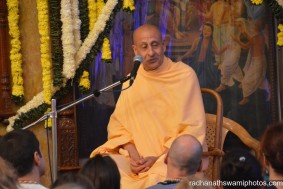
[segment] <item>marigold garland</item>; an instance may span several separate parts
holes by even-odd
[[[112,59],[111,55],[110,42],[108,38],[104,38],[103,44],[102,47],[102,60],[106,63],[111,63],[111,59]]]
[[[83,71],[83,73],[80,79],[79,83],[79,87],[82,93],[87,93],[89,91],[90,87],[89,72],[87,71]]]
[[[48,5],[47,0],[36,0],[38,13],[38,26],[40,37],[40,41],[41,61],[42,69],[43,81],[43,85],[44,99],[45,103],[50,104],[51,104],[51,93],[52,81],[51,70],[50,51],[49,47],[50,47],[49,33],[49,29],[48,25],[49,21],[48,12]]]
[[[279,30],[278,34],[277,35],[278,40],[277,43],[278,46],[283,46],[283,24],[279,24],[278,28]]]
[[[89,30],[92,30],[95,22],[96,22],[97,18],[97,9],[96,2],[93,0],[88,0],[88,10],[89,26]]]
[[[97,26],[101,26],[103,21],[105,23],[103,28],[95,27],[92,31],[92,35],[87,36],[88,40],[84,45],[84,48],[81,47],[81,53],[79,57],[84,57],[83,59],[79,59],[78,66],[75,77],[79,76],[80,77],[83,72],[82,71],[87,64],[92,61],[94,57],[99,51],[101,47],[103,39],[105,35],[104,33],[108,33],[111,29],[110,25],[115,14],[122,6],[121,1],[117,2],[117,0],[108,0],[105,10],[102,11],[103,16],[100,19],[99,17]],[[22,128],[27,120],[33,120],[41,115],[47,110],[48,106],[43,99],[43,92],[39,93],[34,98],[25,105],[20,108],[15,116],[9,118],[9,124],[6,131],[9,131],[15,129]],[[56,88],[52,90],[53,98],[58,100],[62,97],[68,93],[71,88],[72,79],[69,79],[64,87],[60,88]],[[88,29],[88,27],[83,27],[84,29]],[[85,31],[80,32],[85,34]],[[88,19],[86,16],[84,19]],[[89,51],[85,50],[89,48]],[[80,0],[83,2],[85,0]]]
[[[23,74],[22,65],[21,43],[20,38],[20,32],[18,24],[19,20],[19,9],[18,0],[7,0],[8,14],[8,18],[9,32],[11,39],[10,41],[11,45],[10,56],[11,64],[12,86],[12,97],[13,101],[17,104],[21,104],[24,100],[24,92],[23,81],[22,72]]]
[[[251,0],[252,3],[258,5],[263,3],[263,0]]]
[[[135,10],[134,2],[135,4],[134,0],[124,0],[123,3],[123,9],[131,12]]]

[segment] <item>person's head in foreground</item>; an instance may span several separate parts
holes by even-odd
[[[166,161],[167,165],[167,178],[177,178],[179,179],[184,178],[188,176],[193,175],[201,168],[201,160],[203,151],[202,146],[198,140],[195,137],[191,135],[181,135],[175,139],[170,148],[165,161]]]
[[[109,156],[103,156],[99,154],[95,156],[87,160],[88,161],[84,164],[79,173],[90,179],[89,180],[94,184],[95,189],[120,189],[120,174],[117,166],[114,160]]]
[[[283,123],[274,123],[274,124],[266,129],[261,139],[261,150],[263,154],[264,158],[264,162],[265,166],[269,172],[269,179],[272,180],[283,180]]]
[[[10,162],[15,169],[17,173],[19,178],[19,182],[29,180],[38,183],[40,182],[40,176],[44,175],[46,167],[44,158],[42,154],[38,140],[33,132],[28,130],[24,130],[18,129],[20,130],[14,130],[8,133],[1,138],[0,143],[0,156],[4,159]]]
[[[235,188],[239,188],[244,187],[244,184],[241,184],[241,182],[247,181],[250,183],[255,182],[259,182],[263,181],[262,172],[261,166],[259,162],[249,151],[242,149],[238,149],[236,150],[232,150],[228,152],[226,152],[222,160],[221,167],[221,180],[223,183],[227,183],[233,181],[240,181],[238,186],[225,184],[223,186],[224,189]],[[255,189],[259,188],[263,188],[257,184],[248,184],[245,188]]]

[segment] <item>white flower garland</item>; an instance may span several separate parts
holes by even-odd
[[[63,76],[69,79],[73,78],[75,74],[75,58],[74,60],[76,50],[75,49],[75,38],[73,32],[73,22],[71,8],[71,1],[69,0],[62,0],[61,3],[61,11],[62,31],[62,35],[61,40],[62,38],[63,54]]]
[[[102,13],[99,17],[93,29],[90,33],[81,47],[78,52],[77,57],[76,66],[77,64],[77,68],[81,62],[86,56],[87,54],[95,43],[99,35],[104,29],[109,18],[114,8],[118,2],[117,0],[108,0],[102,11]],[[26,104],[20,108],[15,116],[9,118],[9,124],[5,130],[9,131],[13,130],[13,126],[15,122],[15,120],[19,118],[20,115],[26,113],[32,109],[33,109],[44,103],[44,101],[43,92],[40,92],[31,100]],[[52,94],[54,94],[60,88],[52,88]],[[61,5],[62,3],[63,5],[62,1],[66,2],[68,0],[62,0]],[[66,81],[66,79],[64,79],[64,84]],[[74,34],[73,36],[72,34],[73,38],[74,40]],[[69,9],[64,9],[67,10],[71,10]]]
[[[74,40],[76,52],[78,50],[81,45],[82,41],[81,43],[80,29],[81,25],[81,21],[79,17],[79,4],[78,0],[72,0],[72,14],[74,29],[73,27],[74,31],[73,30],[74,34]]]
[[[110,17],[111,14],[113,10],[118,2],[117,0],[108,0],[104,7],[103,7],[102,11],[97,20],[97,21],[82,45],[78,51],[75,58],[76,60],[76,68],[78,68],[80,64],[85,58],[86,56],[90,51],[92,47],[95,43],[100,33],[105,30],[106,23]]]

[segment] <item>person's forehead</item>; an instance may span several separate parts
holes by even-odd
[[[138,33],[138,35],[136,37],[136,43],[141,43],[156,42],[160,42],[161,40],[161,36],[156,32],[152,32],[148,31],[150,32],[144,32]]]

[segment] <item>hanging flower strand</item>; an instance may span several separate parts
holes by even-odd
[[[123,3],[123,9],[127,11],[130,11],[131,12],[135,10],[134,1],[135,0],[124,0]]]
[[[51,96],[52,94],[51,90],[52,84],[51,67],[52,69],[50,58],[50,48],[49,29],[48,25],[49,21],[48,12],[48,4],[47,0],[36,0],[38,13],[38,26],[40,37],[40,41],[41,61],[42,66],[43,84],[44,100],[46,104],[51,104]]]
[[[88,10],[89,26],[89,30],[90,32],[93,28],[95,21],[96,23],[97,17],[97,6],[95,1],[93,0],[88,0]]]
[[[278,28],[279,30],[278,34],[277,35],[278,39],[277,44],[279,46],[283,46],[283,24],[279,24]]]
[[[101,57],[104,62],[107,63],[111,63],[112,56],[111,55],[110,42],[108,38],[106,36],[103,41],[102,50],[102,57]]]
[[[74,58],[76,50],[75,49],[75,39],[73,31],[73,23],[71,9],[72,8],[70,0],[62,0],[61,3],[61,11],[62,31],[62,36],[63,56],[63,74],[65,78],[70,79],[74,77],[75,73],[75,62]]]
[[[12,86],[12,97],[13,101],[17,104],[21,104],[23,102],[24,98],[24,92],[23,81],[22,72],[23,74],[22,65],[21,43],[20,40],[20,33],[18,24],[19,20],[19,9],[18,0],[7,0],[8,13],[8,17],[9,33],[11,37],[10,44],[11,42],[10,58],[11,62]]]

